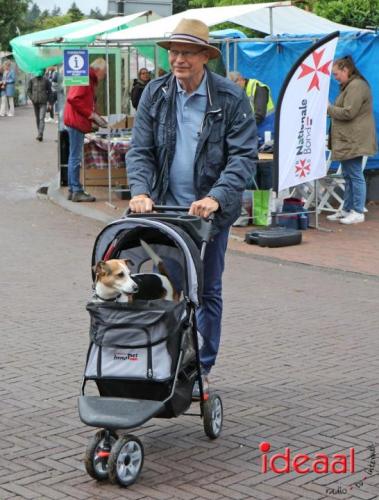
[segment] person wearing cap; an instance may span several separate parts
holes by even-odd
[[[209,373],[215,362],[220,342],[222,307],[222,276],[229,229],[240,213],[242,194],[252,174],[257,156],[257,135],[255,121],[248,99],[244,91],[229,80],[210,71],[207,66],[208,60],[220,57],[220,51],[209,43],[209,28],[199,20],[182,19],[169,38],[158,42],[159,46],[169,50],[169,60],[171,72],[150,82],[143,92],[136,115],[131,144],[126,160],[129,184],[132,196],[129,206],[132,212],[142,213],[151,212],[155,205],[189,206],[189,214],[206,218],[214,213],[214,236],[207,247],[204,258],[204,277],[203,300],[197,315],[197,327],[203,338],[203,344],[200,354],[204,386],[207,391]],[[198,396],[198,388],[194,387],[194,397]]]

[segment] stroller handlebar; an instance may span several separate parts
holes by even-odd
[[[205,218],[192,215],[188,215],[189,207],[179,206],[153,205],[153,212],[143,213],[134,213],[128,208],[123,216],[128,217],[137,218],[141,217],[154,218],[175,224],[183,225],[190,234],[201,244],[207,244],[210,240],[212,232],[212,227],[215,215],[212,213],[209,217]],[[185,212],[185,214],[174,214],[171,212]]]

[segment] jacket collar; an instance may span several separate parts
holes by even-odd
[[[216,93],[214,78],[212,73],[207,66],[204,66],[207,75],[206,82],[208,102],[207,107],[207,112],[213,112],[220,111],[222,107],[219,100],[217,92]],[[171,72],[165,82],[162,88],[164,94],[166,99],[173,99],[176,93],[177,87],[177,79]]]

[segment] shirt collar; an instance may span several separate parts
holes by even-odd
[[[199,86],[191,95],[199,95],[206,96],[207,94],[207,75],[206,71],[204,71],[204,75],[202,80]],[[183,94],[185,93],[185,90],[182,88],[178,79],[176,79],[177,88],[177,92]]]

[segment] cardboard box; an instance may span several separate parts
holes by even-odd
[[[108,187],[109,183],[108,174],[108,169],[86,168],[85,170],[81,169],[80,175],[80,179],[81,183],[85,186],[103,186]],[[112,186],[127,185],[126,169],[120,168],[111,168],[112,182]]]

